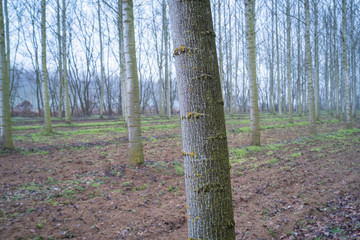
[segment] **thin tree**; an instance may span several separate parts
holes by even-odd
[[[118,28],[119,44],[119,48],[120,76],[120,82],[121,94],[120,94],[122,107],[122,115],[126,122],[127,122],[127,115],[128,108],[127,99],[127,95],[126,74],[125,57],[124,46],[123,19],[122,0],[118,0]]]
[[[306,66],[306,76],[308,84],[308,100],[309,122],[309,130],[310,134],[315,135],[316,135],[315,109],[314,98],[313,82],[312,77],[313,79],[312,72],[312,59],[311,55],[310,34],[310,13],[309,0],[305,0],[304,2],[305,14],[305,44]]]
[[[102,29],[101,18],[101,7],[100,0],[97,1],[98,5],[98,19],[99,35],[100,53],[100,67],[101,71],[100,82],[100,116],[101,120],[103,118],[104,106],[104,88],[105,82],[104,71],[103,54],[104,56],[103,49]]]
[[[300,28],[300,6],[301,2],[299,0],[298,2],[298,12],[297,17],[298,15],[297,32],[297,104],[298,112],[299,116],[302,116],[302,104],[301,97],[302,93],[301,80],[301,47]]]
[[[277,94],[278,110],[278,114],[281,115],[282,113],[282,108],[281,93],[280,74],[280,62],[279,43],[278,24],[278,9],[277,11],[278,6],[278,2],[279,1],[275,0],[275,6],[276,28],[276,45],[277,63]]]
[[[66,5],[65,0],[62,0],[62,24],[63,36],[62,40],[63,58],[63,72],[64,78],[65,98],[65,122],[69,124],[71,123],[70,101],[69,92],[69,81],[68,77],[67,60],[67,53],[66,28]]]
[[[9,99],[9,79],[8,66],[6,56],[5,36],[4,25],[3,4],[2,0],[0,0],[0,149],[12,149],[13,147],[11,124],[10,106]]]
[[[133,6],[133,0],[123,0],[123,15],[124,37],[124,44],[127,82],[128,116],[129,155],[129,165],[140,165],[144,163],[143,150],[141,135],[140,109],[139,90],[139,86],[137,68],[136,60],[135,43],[134,23]]]
[[[41,3],[41,13],[42,11],[41,20],[41,39],[42,53],[41,57],[42,63],[42,84],[44,108],[43,109],[44,115],[44,119],[45,127],[47,132],[52,132],[51,117],[49,102],[48,87],[48,80],[46,62],[46,0],[42,0]]]
[[[168,41],[168,30],[167,11],[167,5],[166,0],[163,0],[162,5],[162,11],[163,9],[162,18],[163,23],[164,45],[165,51],[164,55],[165,61],[165,71],[164,75],[165,85],[165,111],[167,118],[171,118],[170,99],[170,92],[169,73],[169,66]]]
[[[347,4],[346,0],[342,0],[342,25],[341,29],[342,49],[342,81],[346,84],[345,88],[346,106],[346,129],[350,129],[353,127],[352,124],[351,102],[350,91],[350,79],[348,75],[347,50]]]
[[[314,62],[315,68],[315,116],[315,120],[319,122],[319,115],[320,109],[319,111],[320,103],[320,99],[319,92],[320,94],[319,83],[319,41],[318,22],[318,0],[313,0],[314,12],[314,19],[315,17],[314,25],[314,58],[315,64]]]
[[[211,12],[210,1],[193,1],[169,0],[170,16],[173,44],[175,46],[174,55],[179,97],[181,118],[183,150],[188,220],[188,239],[206,239],[213,240],[218,239],[235,240],[235,235],[230,176],[230,168],[225,125],[224,106],[221,89],[220,76],[215,43],[215,35],[211,18]]]
[[[63,74],[62,61],[62,42],[61,33],[60,14],[61,16],[60,9],[60,0],[57,0],[57,31],[59,56],[59,98],[58,113],[58,117],[61,118],[63,117],[63,110],[64,94],[63,96],[64,88],[63,90],[64,82]]]
[[[286,12],[287,32],[287,74],[288,96],[289,116],[289,123],[294,123],[293,116],[292,96],[291,81],[292,83],[291,76],[291,41],[290,37],[291,31],[290,12],[290,0],[287,0],[286,3]]]
[[[260,145],[260,130],[259,119],[258,98],[256,76],[256,55],[255,32],[255,0],[245,0],[245,24],[246,38],[247,70],[249,79],[250,91],[250,117],[251,139],[251,145]]]

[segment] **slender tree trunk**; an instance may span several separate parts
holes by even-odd
[[[311,55],[310,34],[310,13],[309,0],[305,0],[304,2],[305,14],[305,43],[306,65],[306,73],[308,85],[308,97],[309,119],[309,128],[310,134],[315,135],[317,134],[316,131],[315,110],[314,97],[313,83],[312,77],[312,60]]]
[[[10,78],[11,71],[10,66],[11,61],[10,60],[10,24],[8,9],[8,1],[6,0],[4,0],[4,7],[5,27],[6,41],[5,39],[6,47],[6,51],[7,69]]]
[[[327,18],[328,17],[324,16],[325,35],[325,61],[324,66],[325,71],[324,75],[325,81],[325,102],[324,100],[325,105],[325,109],[328,113],[329,109],[329,102],[330,102],[328,90],[329,90],[329,73],[328,75],[329,65],[328,60],[329,56],[328,51],[329,53],[329,31],[328,27]]]
[[[60,119],[63,118],[63,113],[62,115],[63,109],[63,104],[64,100],[63,91],[64,80],[63,76],[62,59],[62,44],[61,33],[60,14],[60,0],[57,0],[57,35],[58,39],[59,55],[59,99],[58,112],[58,116]]]
[[[68,78],[67,61],[67,51],[66,32],[66,4],[65,0],[62,0],[63,9],[62,10],[62,17],[63,37],[63,63],[63,72],[64,78],[65,98],[65,122],[69,124],[71,123],[70,101],[69,92],[69,82]]]
[[[297,95],[297,104],[298,112],[299,116],[302,116],[302,110],[303,112],[302,106],[301,95],[302,97],[301,71],[301,47],[300,28],[300,6],[301,2],[299,0],[298,2],[298,18],[297,37],[297,55],[298,53],[297,59],[298,57],[297,68],[298,73],[297,80],[297,90],[298,88]]]
[[[123,15],[122,4],[122,0],[118,0],[118,25],[119,45],[119,49],[120,75],[121,95],[122,111],[122,115],[126,122],[127,122],[127,118],[128,114],[127,115],[128,108],[127,95],[126,74],[125,58],[124,47],[124,40]]]
[[[351,25],[351,62],[352,82],[352,112],[354,120],[356,117],[356,79],[357,79],[356,75],[357,67],[355,61],[356,57],[355,54],[355,50],[357,43],[355,42],[354,35],[354,10],[353,1],[350,1],[350,15],[351,21],[350,19]]]
[[[293,116],[292,96],[291,91],[292,93],[291,84],[292,80],[291,79],[291,42],[290,35],[291,31],[290,12],[290,2],[291,1],[287,0],[286,9],[287,21],[286,19],[287,25],[287,76],[288,94],[287,92],[288,97],[289,115],[289,123],[294,123]]]
[[[101,15],[101,9],[100,0],[98,0],[98,20],[99,32],[100,50],[100,67],[101,71],[100,88],[100,117],[102,120],[104,113],[104,89],[105,79],[104,74],[103,53],[102,34]]]
[[[170,99],[170,93],[169,74],[169,69],[168,42],[168,30],[167,13],[167,9],[166,11],[167,5],[166,0],[163,0],[162,6],[163,8],[163,29],[164,39],[165,51],[164,55],[165,61],[165,74],[164,78],[165,82],[165,111],[167,118],[171,118]]]
[[[276,43],[277,61],[277,92],[278,112],[280,116],[282,113],[282,109],[281,92],[280,75],[280,63],[279,42],[278,25],[278,17],[277,4],[277,0],[275,0],[276,2],[275,7],[276,25]]]
[[[275,55],[274,48],[275,50],[274,41],[274,0],[272,0],[271,7],[272,5],[271,22],[271,57],[270,76],[270,105],[271,111],[274,115],[276,112],[275,107],[275,103],[274,84],[274,67]]]
[[[42,63],[42,85],[43,95],[44,109],[43,107],[44,115],[44,119],[45,127],[47,132],[52,132],[50,109],[49,103],[48,86],[48,81],[46,63],[46,0],[42,0],[41,3],[41,13],[42,11],[41,20],[41,36],[42,56],[41,55]]]
[[[247,67],[250,86],[250,117],[251,139],[251,145],[260,145],[260,130],[259,117],[258,100],[256,72],[256,59],[255,28],[255,0],[245,0],[245,19],[246,37]]]
[[[211,19],[211,12],[210,1],[193,1],[169,0],[170,14],[173,44],[176,48],[174,52],[179,96],[182,131],[185,174],[186,195],[188,219],[188,239],[229,240],[235,240],[235,225],[233,213],[229,163],[224,112],[224,104],[222,96],[219,70],[216,53],[215,36]]]
[[[6,56],[5,36],[4,23],[4,17],[2,5],[4,3],[0,0],[0,149],[12,149],[13,147],[12,135],[11,124],[10,105],[9,100],[9,79],[8,66]]]
[[[318,27],[318,0],[314,0],[316,1],[313,1],[314,5],[314,15],[315,19],[314,26],[314,39],[315,49],[314,47],[315,54],[314,52],[315,58],[315,105],[315,120],[318,121],[319,121],[319,114],[320,110],[319,109],[320,105],[319,86],[319,57],[318,42],[319,38]]]
[[[333,32],[334,44],[333,42],[334,58],[335,76],[335,99],[336,117],[338,119],[340,119],[339,103],[339,65],[338,61],[337,42],[337,31],[336,12],[336,2],[335,0],[333,1],[334,7],[334,13],[333,17],[334,21],[334,28]]]
[[[126,72],[127,81],[128,113],[128,124],[129,146],[129,165],[140,165],[144,163],[143,150],[141,134],[140,104],[139,95],[139,86],[136,60],[135,41],[134,25],[133,4],[133,0],[123,0],[123,13],[124,35],[124,48],[125,52]]]
[[[345,103],[346,111],[346,129],[350,129],[353,127],[352,122],[351,104],[350,89],[350,79],[348,75],[347,54],[347,2],[346,0],[342,0],[342,26],[341,30],[342,42],[342,81],[346,84],[345,89],[346,105]]]
[[[232,65],[232,33],[231,29],[232,25],[232,20],[231,22],[232,15],[230,9],[230,4],[228,4],[229,16],[229,24],[230,28],[229,41],[229,47],[228,45],[229,51],[228,50],[229,56],[227,56],[229,60],[228,70],[229,80],[229,87],[228,85],[229,91],[229,98],[230,114],[232,117],[233,113],[233,84]]]

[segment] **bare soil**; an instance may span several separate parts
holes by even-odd
[[[33,134],[39,133],[41,129],[14,130],[16,151],[0,153],[0,239],[124,239],[128,240],[153,239],[187,239],[186,204],[181,154],[181,127],[164,128],[160,125],[180,123],[178,120],[166,121],[160,122],[156,120],[143,123],[148,127],[143,131],[145,164],[135,168],[127,165],[127,132],[68,135],[61,133],[83,129],[108,128],[99,124],[115,120],[92,121],[100,126],[59,126],[54,128],[56,134],[35,139]],[[227,124],[233,194],[233,202],[236,225],[236,239],[360,239],[360,120],[354,120],[354,130],[344,132],[344,123],[324,115],[318,126],[318,136],[308,136],[307,125],[301,124],[307,117],[297,118],[295,125],[287,125],[285,116],[282,120],[266,113],[261,120],[261,125],[266,127],[261,132],[262,147],[250,147],[249,131],[243,130],[249,125],[238,123],[247,119],[247,115],[238,115],[227,120],[233,123]]]

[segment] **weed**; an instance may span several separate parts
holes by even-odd
[[[179,176],[184,176],[184,167],[182,163],[178,162],[174,161],[176,162],[173,162],[175,171],[175,174]]]
[[[132,192],[141,191],[146,189],[147,188],[147,184],[145,184],[132,188]]]
[[[42,229],[43,227],[43,223],[42,222],[38,222],[36,225],[37,230],[38,229]]]
[[[312,152],[320,152],[321,151],[321,147],[315,147],[309,150]]]
[[[172,186],[174,185],[170,185],[168,188],[168,191],[171,192],[175,192],[181,189],[178,187]]]
[[[297,152],[290,155],[291,158],[296,158],[301,156],[302,154],[302,152]]]

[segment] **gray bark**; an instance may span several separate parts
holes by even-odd
[[[12,149],[13,147],[12,135],[11,126],[10,107],[9,98],[9,79],[8,66],[6,58],[5,34],[4,25],[4,18],[2,4],[2,0],[0,0],[0,149]]]
[[[41,57],[42,63],[42,84],[43,96],[44,108],[43,106],[44,118],[45,128],[47,132],[52,132],[51,120],[51,116],[49,103],[48,86],[48,80],[46,62],[46,0],[42,0],[41,3],[41,9],[42,13],[41,18],[41,39],[42,53]]]
[[[305,0],[304,2],[305,12],[305,43],[306,65],[306,74],[308,85],[308,95],[309,127],[309,133],[313,135],[317,135],[316,131],[315,110],[314,97],[312,69],[311,44],[310,46],[310,17],[309,0]]]
[[[143,148],[142,144],[141,131],[140,106],[139,91],[139,85],[137,67],[136,61],[135,40],[134,25],[133,4],[133,0],[123,0],[123,13],[124,35],[124,48],[125,52],[126,72],[127,83],[128,115],[128,128],[129,144],[128,148],[129,152],[129,161],[128,161],[130,165],[140,165],[144,163]]]
[[[188,220],[188,239],[229,240],[235,240],[235,235],[230,176],[230,168],[225,125],[224,106],[221,89],[220,77],[215,44],[215,35],[211,18],[210,1],[193,1],[169,0],[172,37],[175,48],[174,55],[179,96],[183,145],[183,149]]]

